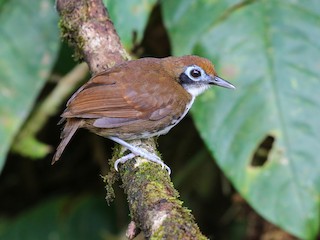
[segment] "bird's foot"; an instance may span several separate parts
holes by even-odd
[[[166,169],[169,175],[171,174],[171,170],[169,166],[168,166],[157,156],[156,155],[146,151],[143,149],[132,145],[128,143],[121,139],[114,137],[108,137],[112,140],[127,148],[127,149],[131,151],[131,153],[124,156],[120,158],[115,161],[114,166],[115,170],[118,171],[118,167],[119,163],[124,163],[129,160],[137,156],[139,156],[148,160],[156,163],[161,165],[162,169]]]
[[[114,166],[115,170],[118,171],[118,166],[120,162],[122,164],[129,160],[135,157],[136,155],[132,153],[131,153],[129,154],[128,154],[120,158],[115,161]]]
[[[120,158],[115,161],[114,166],[115,170],[118,171],[118,166],[120,163],[122,164],[131,159],[137,156],[139,156],[153,162],[161,165],[162,169],[166,169],[169,175],[171,174],[171,170],[169,166],[168,166],[158,157],[152,154],[146,152],[142,154],[138,154],[132,153],[128,154]]]

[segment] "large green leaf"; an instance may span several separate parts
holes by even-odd
[[[22,239],[26,240],[43,239],[66,239],[70,240],[75,239],[107,239],[115,232],[116,228],[114,220],[115,217],[111,207],[106,206],[104,198],[102,197],[83,196],[83,197],[74,198],[66,197],[53,199],[40,205],[35,208],[28,211],[13,220],[9,221],[5,219],[1,219],[0,224],[0,238],[4,240],[18,240]]]
[[[175,1],[162,1],[164,23],[168,30],[171,41],[172,50],[174,55],[183,55],[190,54],[195,45],[206,31],[214,24],[225,14],[226,10],[233,7],[241,1],[231,0],[216,2],[218,1],[198,0],[179,0]]]
[[[320,88],[320,28],[320,6],[317,0],[310,1],[306,4],[302,1],[248,1],[238,5],[236,1],[181,1],[163,1],[164,20],[172,40],[173,50],[177,55],[194,53],[207,57],[216,63],[219,75],[231,81],[237,86],[236,92],[223,89],[210,90],[197,101],[192,113],[197,126],[206,144],[216,158],[219,165],[238,190],[261,215],[296,236],[307,239],[314,239],[319,231],[320,195],[320,163],[319,159],[320,141],[320,96],[318,92]],[[261,166],[253,166],[251,162],[258,146],[269,136],[275,140],[269,154],[266,163]]]
[[[150,14],[151,10],[157,1],[155,0],[123,0],[119,1],[109,0],[103,0],[108,10],[112,20],[121,39],[122,44],[128,49],[132,49],[133,45],[139,43],[142,39],[145,28]]]
[[[2,169],[7,152],[15,135],[23,122],[28,115],[38,94],[42,87],[51,69],[57,54],[59,45],[59,36],[57,24],[57,15],[53,7],[53,1],[45,0],[40,1],[36,0],[25,1],[13,0],[8,1],[3,1],[0,5],[0,20],[1,24],[0,31],[0,129],[0,171]]]

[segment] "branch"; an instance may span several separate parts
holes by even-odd
[[[128,161],[124,164],[120,164],[119,173],[120,177],[123,183],[123,187],[127,195],[131,216],[135,224],[131,224],[131,230],[133,225],[141,229],[147,238],[166,239],[206,239],[201,233],[193,218],[189,210],[182,206],[182,202],[178,200],[179,194],[174,188],[166,171],[162,169],[159,164],[155,164],[139,157],[135,157],[134,161]],[[86,61],[92,74],[96,74],[121,62],[128,60],[129,58],[123,47],[105,8],[101,0],[57,0],[57,9],[61,17],[60,24],[62,35],[71,44],[75,47],[77,57]],[[155,139],[148,139],[146,140],[137,140],[129,143],[143,148],[151,152],[156,152]],[[125,152],[124,148],[120,147],[114,151],[113,158],[110,165]],[[105,177],[106,182],[110,181],[109,175]],[[135,234],[130,234],[129,239],[133,238]],[[105,187],[109,189],[109,184]]]
[[[122,46],[119,37],[116,32],[102,1],[92,0],[69,0],[57,0],[56,7],[60,15],[60,26],[62,33],[62,37],[68,41],[75,49],[75,57],[86,62],[87,63],[92,74],[96,74],[119,63],[129,59],[128,55]]]
[[[22,155],[32,158],[42,158],[48,154],[52,150],[51,147],[37,140],[36,135],[43,127],[51,116],[55,115],[60,107],[62,102],[73,92],[80,81],[84,79],[87,74],[88,70],[86,64],[79,64],[66,75],[58,81],[58,83],[55,87],[51,92],[40,105],[38,105],[30,117],[25,124],[25,125],[16,137],[12,150]]]

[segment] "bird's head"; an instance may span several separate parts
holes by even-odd
[[[165,58],[164,65],[166,65],[165,69],[166,68],[185,89],[187,91],[193,96],[196,97],[210,87],[214,85],[231,89],[235,89],[235,86],[230,83],[222,78],[218,77],[213,65],[208,59],[196,56],[190,55],[189,56],[177,57],[171,57]]]

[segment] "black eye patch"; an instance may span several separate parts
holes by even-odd
[[[186,75],[188,74],[183,73],[179,76],[180,84],[190,84],[195,82]]]

